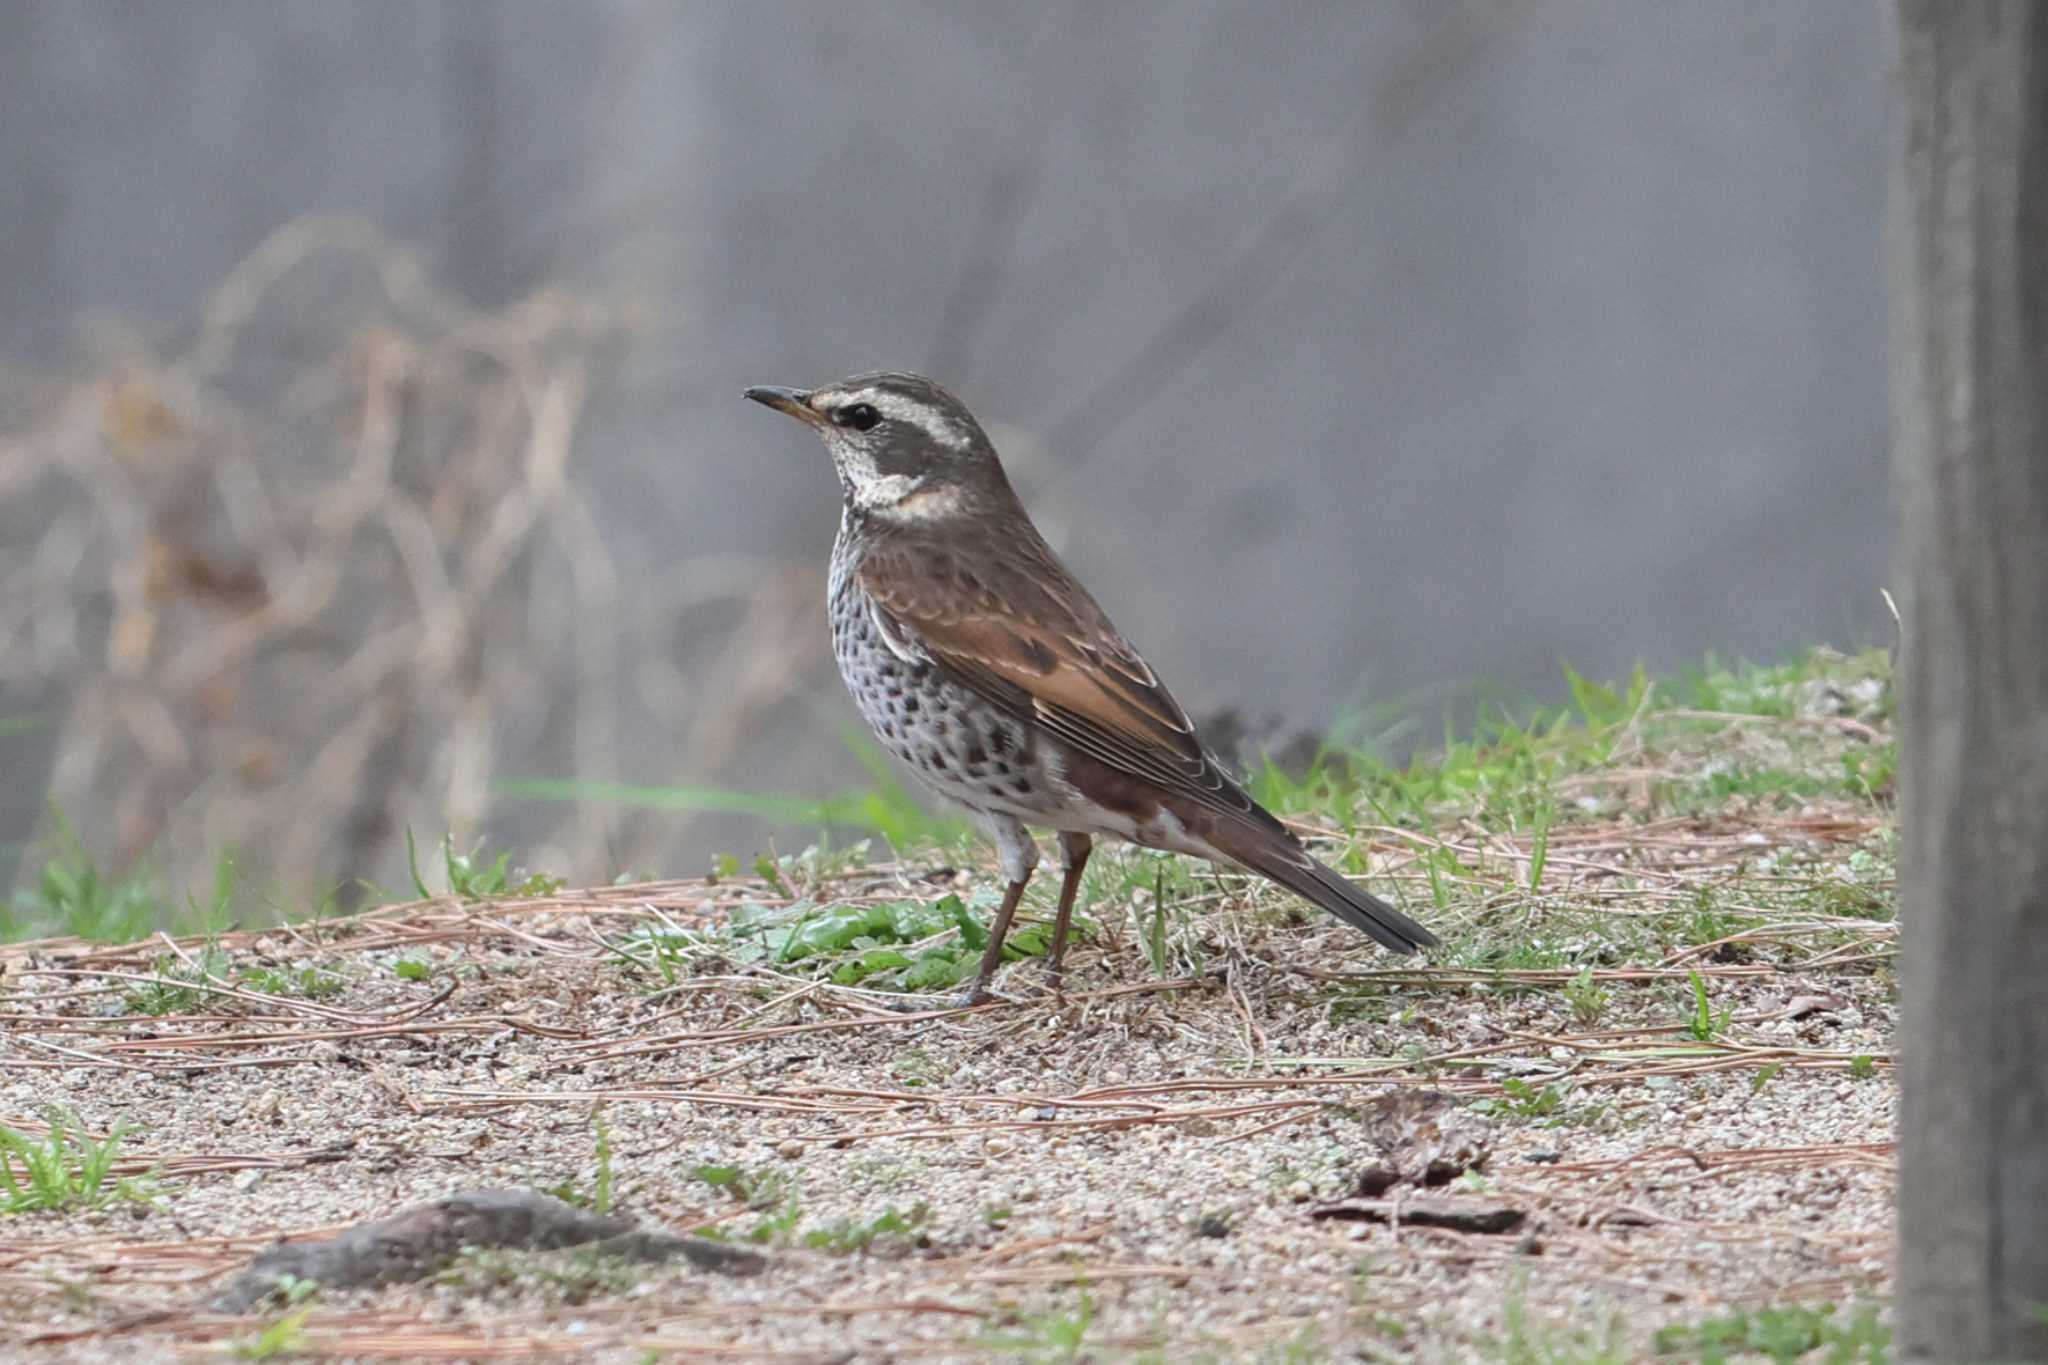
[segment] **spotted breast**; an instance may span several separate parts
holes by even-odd
[[[976,813],[996,812],[1042,821],[1062,805],[1057,756],[1031,729],[941,673],[929,659],[885,637],[870,599],[858,582],[859,538],[843,529],[833,551],[828,608],[835,659],[842,678],[863,719],[884,748],[936,792]]]

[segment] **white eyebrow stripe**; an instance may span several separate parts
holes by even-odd
[[[934,407],[890,391],[871,387],[846,395],[836,407],[866,402],[887,419],[905,422],[920,428],[937,444],[956,451],[965,450],[968,444],[967,434],[958,424]]]

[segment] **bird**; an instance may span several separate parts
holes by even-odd
[[[1040,857],[1030,826],[1055,832],[1064,868],[1047,967],[1048,985],[1058,995],[1075,897],[1096,838],[1106,837],[1247,869],[1315,904],[1399,954],[1436,944],[1429,930],[1315,858],[1283,824],[1244,790],[1202,742],[1185,709],[1049,546],[1011,485],[993,443],[965,405],[936,381],[908,372],[878,370],[814,388],[749,387],[743,396],[811,426],[831,454],[841,488],[842,513],[828,572],[828,611],[835,661],[856,708],[881,745],[942,797],[962,807],[993,841],[1007,885],[964,1005],[985,1004],[1013,916]]]

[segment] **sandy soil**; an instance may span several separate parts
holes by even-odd
[[[482,904],[426,902],[335,924],[225,936],[203,964],[233,983],[255,970],[332,972],[341,988],[318,999],[241,984],[157,1017],[134,1013],[137,985],[177,965],[165,940],[117,950],[60,942],[0,949],[0,1123],[34,1135],[52,1103],[70,1106],[93,1132],[130,1124],[118,1172],[149,1175],[154,1200],[0,1218],[0,1339],[14,1358],[102,1361],[286,1348],[352,1359],[974,1359],[1483,1359],[1527,1349],[1641,1355],[1654,1328],[1748,1305],[1857,1301],[1886,1293],[1894,1104],[1889,923],[1867,922],[1865,939],[1766,924],[1746,950],[1675,942],[1598,970],[1606,1008],[1574,1018],[1562,969],[1482,972],[1396,965],[1342,928],[1261,903],[1194,916],[1162,978],[1118,916],[1075,952],[1064,1001],[1043,995],[1035,961],[1005,969],[1006,1003],[956,1012],[700,955],[671,987],[626,970],[605,943],[653,919],[713,925],[764,886],[687,881]],[[309,1238],[461,1189],[535,1186],[595,1197],[598,1105],[608,1134],[611,1205],[653,1230],[709,1229],[767,1253],[767,1269],[748,1278],[586,1252],[474,1251],[417,1285],[318,1291],[296,1309],[218,1312],[209,1300],[276,1237]],[[1662,873],[1791,849],[1822,857],[1873,836],[1874,819],[1812,806],[1787,814],[1579,830],[1550,849],[1580,902],[1639,914],[1641,901],[1594,895],[1605,865],[1636,893]],[[936,894],[917,868],[844,871],[835,898]],[[1684,1031],[1695,969],[1726,1018],[1706,1043]],[[1492,913],[1483,899],[1452,912],[1468,932]]]

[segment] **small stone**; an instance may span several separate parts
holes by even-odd
[[[805,1145],[801,1141],[792,1138],[784,1140],[777,1144],[776,1151],[779,1156],[786,1160],[796,1160],[802,1157],[805,1151]]]
[[[1355,1185],[1355,1193],[1361,1197],[1378,1198],[1400,1180],[1399,1170],[1385,1166],[1372,1166],[1360,1172]]]
[[[1305,1202],[1313,1196],[1313,1188],[1307,1180],[1297,1180],[1287,1187],[1288,1196],[1296,1202]]]

